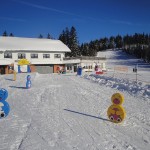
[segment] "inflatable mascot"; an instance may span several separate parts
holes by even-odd
[[[26,87],[27,89],[31,88],[31,76],[29,75],[27,75]]]
[[[10,109],[9,105],[5,100],[7,99],[8,95],[8,93],[6,89],[1,88],[0,91],[0,119],[5,118],[9,113]]]
[[[118,93],[116,93],[112,95],[111,100],[113,104],[108,108],[107,113],[108,117],[110,120],[111,121],[115,123],[121,123],[124,119],[126,115],[125,109],[122,107],[122,103],[124,102],[124,98],[122,94]]]

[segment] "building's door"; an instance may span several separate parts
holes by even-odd
[[[77,65],[75,65],[74,68],[74,72],[77,72]]]
[[[1,66],[0,69],[0,74],[5,74],[5,66]]]
[[[36,72],[43,74],[53,73],[53,65],[35,65],[35,68]]]

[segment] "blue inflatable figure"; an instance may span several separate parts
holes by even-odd
[[[27,89],[31,88],[31,76],[29,75],[27,75],[26,87]]]
[[[0,101],[5,101],[7,99],[8,95],[8,93],[6,89],[1,88],[0,91]]]
[[[10,109],[9,105],[5,100],[7,99],[8,95],[8,94],[7,90],[6,90],[2,88],[1,90],[0,88],[0,119],[3,118],[5,118],[9,113]]]

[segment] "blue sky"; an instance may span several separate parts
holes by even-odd
[[[90,42],[92,40],[99,39],[105,37],[115,36],[119,34],[122,35],[138,33],[150,33],[150,0],[88,0],[0,0],[0,36],[6,30],[9,35],[12,32],[15,36],[22,37],[37,37],[41,34],[46,38],[48,33],[57,39],[62,31],[67,27],[70,28],[72,26],[76,27],[78,39],[80,43],[86,42]]]

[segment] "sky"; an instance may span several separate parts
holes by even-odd
[[[48,32],[53,38],[57,39],[64,29],[65,30],[67,26],[70,29],[73,25],[76,30],[79,43],[89,42],[92,40],[99,39],[105,37],[115,36],[119,34],[123,36],[127,34],[131,35],[135,33],[150,33],[150,10],[149,8],[150,4],[150,0],[141,0],[143,1],[135,0],[125,0],[127,1],[119,0],[85,0],[73,0],[75,1],[67,0],[0,0],[0,34],[2,35],[5,30],[8,34],[12,33],[16,36],[21,37],[31,37],[35,38],[42,34],[46,39]]]

